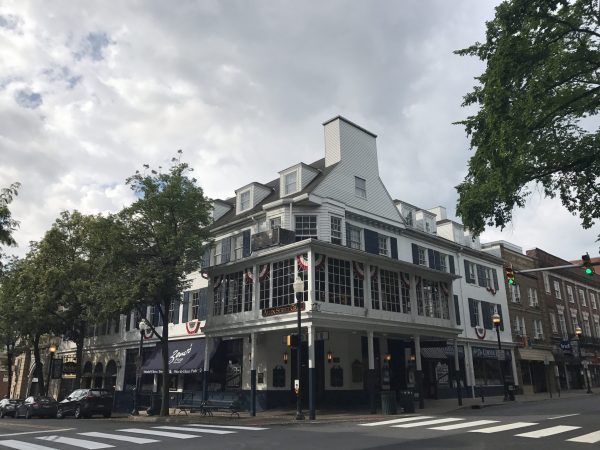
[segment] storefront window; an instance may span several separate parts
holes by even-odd
[[[270,268],[269,264],[267,264],[259,267],[259,294],[260,308],[261,310],[266,309],[270,307],[270,274],[269,270]]]
[[[317,253],[315,264],[315,296],[317,301],[325,301],[326,289],[326,278],[325,265],[326,257],[323,255],[318,255]]]
[[[353,262],[353,294],[354,298],[353,303],[355,307],[364,307],[364,267],[361,263]]]
[[[401,307],[400,299],[399,280],[398,273],[382,269],[380,270],[381,288],[381,299],[382,309],[385,311],[402,312]]]
[[[225,299],[225,303],[224,314],[230,314],[242,312],[243,272],[239,271],[232,274],[228,275],[227,292]]]
[[[252,270],[253,269],[249,268],[244,271],[244,311],[252,311],[253,284],[252,274]]]
[[[294,303],[293,280],[294,282],[294,259],[287,259],[273,263],[273,279],[272,283],[273,289],[272,296],[273,300],[272,303],[274,307],[286,305]]]
[[[379,292],[378,271],[377,267],[371,270],[371,287],[372,309],[378,310],[380,309],[379,302]]]
[[[350,269],[350,263],[351,262],[329,257],[327,264],[328,272],[329,302],[344,305],[351,305],[351,292]]]

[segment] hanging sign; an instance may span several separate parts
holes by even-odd
[[[292,304],[264,309],[262,311],[262,317],[269,317],[282,314],[292,313],[298,311],[297,302]],[[305,311],[305,302],[300,302],[300,311]]]

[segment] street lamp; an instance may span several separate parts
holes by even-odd
[[[504,369],[502,361],[504,360],[504,358],[500,359],[500,357],[502,350],[500,337],[500,333],[501,317],[496,311],[492,316],[492,322],[495,327],[497,336],[498,348],[498,361],[500,372],[500,376],[501,376],[504,388],[504,401],[508,401],[508,390],[506,382],[506,379],[504,375]]]
[[[297,311],[297,345],[296,347],[297,355],[297,405],[296,420],[304,420],[304,416],[302,410],[300,391],[301,386],[300,382],[301,374],[301,314],[302,294],[304,290],[304,281],[297,275],[293,284],[293,288],[296,299]]]
[[[138,327],[140,332],[140,337],[138,353],[138,359],[136,367],[136,384],[134,396],[134,405],[132,410],[131,415],[135,416],[139,415],[138,407],[139,401],[139,393],[141,389],[141,381],[142,361],[143,341],[145,332],[149,327],[147,323],[146,319],[142,319],[139,323]]]
[[[50,353],[49,369],[48,373],[48,377],[46,387],[46,395],[48,395],[50,384],[50,380],[52,375],[54,355],[57,349],[56,345],[52,344],[51,344],[48,349]]]
[[[585,367],[584,367],[581,350],[581,343],[580,336],[582,335],[582,331],[581,327],[577,326],[575,329],[575,333],[577,337],[578,343],[578,353],[580,364],[584,373],[585,381],[586,381],[587,393],[590,394],[592,393],[589,380],[587,369],[587,363]]]

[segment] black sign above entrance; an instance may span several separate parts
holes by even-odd
[[[297,303],[291,304],[264,309],[262,311],[262,317],[269,317],[282,314],[292,313],[298,311]],[[300,311],[305,311],[305,302],[300,302]]]

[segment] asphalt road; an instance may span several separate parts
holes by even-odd
[[[98,419],[30,420],[6,418],[0,420],[0,450],[7,448],[23,450],[60,450],[113,448],[118,449],[221,449],[327,449],[493,449],[583,449],[600,447],[600,396],[595,396],[521,404],[509,403],[480,410],[464,410],[455,414],[429,415],[425,409],[421,414],[389,416],[386,421],[374,422],[324,424],[319,422],[263,427],[236,426],[236,420],[224,420],[221,425],[206,425],[200,420],[196,423],[169,423]]]

